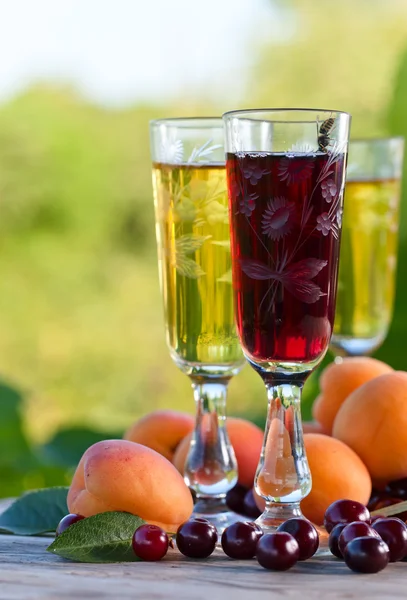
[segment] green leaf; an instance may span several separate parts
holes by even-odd
[[[47,549],[50,552],[74,561],[93,563],[106,563],[139,560],[132,550],[132,536],[138,527],[145,523],[143,519],[130,513],[118,512],[106,512],[85,519],[73,524],[55,539]]]
[[[175,265],[176,269],[179,274],[189,278],[196,279],[206,274],[203,270],[200,265],[193,260],[186,257],[181,256],[177,256]]]
[[[175,243],[176,253],[183,254],[189,254],[194,252],[200,249],[204,242],[211,238],[213,236],[204,236],[192,234],[186,234],[177,239]]]
[[[11,533],[19,535],[34,535],[49,532],[55,530],[59,522],[68,512],[66,499],[67,497],[68,487],[54,487],[28,492],[24,494],[14,502],[5,512],[0,515],[0,533]]]
[[[186,277],[196,279],[206,274],[205,273],[199,264],[186,256],[200,249],[204,242],[211,238],[213,236],[205,236],[190,234],[186,234],[177,239],[175,243],[175,266],[178,273]]]

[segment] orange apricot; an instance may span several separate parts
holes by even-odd
[[[327,366],[322,373],[320,379],[320,386],[321,392],[314,402],[312,409],[313,418],[320,423],[327,434],[331,434],[334,420],[339,409],[345,400],[353,391],[366,382],[383,374],[394,371],[391,367],[383,362],[373,358],[367,357],[351,357],[342,359],[341,362],[334,362]]]
[[[310,493],[301,503],[301,508],[305,517],[317,525],[323,524],[324,513],[330,504],[335,501],[344,498],[354,500],[366,504],[370,497],[372,487],[370,475],[366,467],[356,453],[344,443],[332,437],[321,434],[304,434],[305,447],[312,478],[312,488]]]
[[[353,392],[342,405],[335,419],[333,431],[333,435],[345,443],[355,451],[364,462],[376,484],[407,477],[407,372],[393,372],[382,375],[366,383]]]
[[[176,531],[179,525],[190,517],[193,509],[192,496],[182,477],[172,464],[157,452],[140,444],[125,440],[109,440],[96,443],[86,450],[75,472],[68,494],[67,502],[69,511],[87,517],[101,512],[114,511],[128,512],[139,516],[149,523],[157,525],[170,532]]]
[[[303,431],[303,433],[314,433],[327,434],[327,432],[324,428],[319,422],[315,421],[306,421],[302,423]]]
[[[184,437],[194,429],[194,418],[189,414],[171,410],[158,410],[147,414],[132,424],[130,428],[124,434],[124,439],[138,443],[148,447],[163,455],[168,460],[172,461],[176,448]]]
[[[227,419],[227,429],[229,438],[235,453],[238,466],[238,480],[240,484],[248,488],[252,487],[255,473],[259,462],[263,439],[263,433],[261,429],[251,422],[244,419],[231,417]],[[179,445],[174,455],[173,463],[180,473],[184,474],[184,467],[192,435],[188,434]]]

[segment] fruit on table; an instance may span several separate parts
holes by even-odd
[[[339,363],[332,363],[325,368],[321,375],[319,384],[320,384],[321,393],[315,401],[312,408],[313,418],[320,423],[326,434],[331,434],[333,428],[333,424],[338,411],[345,400],[352,392],[363,384],[385,373],[394,371],[390,366],[376,359],[368,357],[352,357],[350,358],[345,358]]]
[[[338,548],[343,557],[347,545],[355,538],[368,536],[373,537],[380,537],[376,531],[367,523],[362,521],[356,521],[346,525],[342,531],[339,537],[338,542]]]
[[[123,511],[137,515],[149,523],[157,525],[167,531],[174,532],[180,524],[190,517],[193,509],[193,502],[190,492],[183,479],[171,462],[153,450],[142,445],[127,440],[109,440],[96,443],[86,450],[75,472],[68,494],[67,502],[70,512],[88,516],[107,511]]]
[[[248,488],[252,487],[261,451],[263,439],[263,431],[253,423],[244,419],[231,417],[227,419],[227,429],[229,438],[235,453],[238,465],[238,482],[242,485]],[[183,474],[186,459],[192,435],[188,434],[180,443],[175,452],[173,459],[173,463],[182,475]]]
[[[407,556],[407,528],[404,522],[397,518],[383,518],[375,520],[372,526],[389,548],[389,558],[390,562],[393,562],[401,560]]]
[[[386,567],[389,561],[389,549],[385,542],[379,538],[367,536],[356,538],[351,541],[346,547],[344,555],[345,562],[349,568],[356,572],[365,573],[375,573],[380,571]]]
[[[304,421],[302,424],[303,431],[304,435],[306,433],[315,433],[326,434],[330,433],[319,423],[316,421]]]
[[[299,556],[298,560],[307,560],[315,554],[319,546],[319,537],[317,531],[310,521],[302,518],[292,518],[287,520],[278,527],[277,531],[284,531],[291,534],[296,540],[299,546]]]
[[[353,522],[358,521],[370,523],[370,513],[364,504],[356,501],[345,499],[340,499],[331,504],[327,509],[324,516],[324,525],[327,532],[330,533],[336,525],[341,523],[346,525]]]
[[[85,518],[84,516],[77,514],[67,514],[62,518],[57,527],[56,532],[56,536],[60,535],[62,533],[69,527],[73,524]]]
[[[277,532],[263,535],[258,542],[256,552],[256,556],[257,560],[261,566],[267,569],[282,571],[287,570],[296,564],[299,558],[300,552],[298,543],[292,535],[283,531],[277,531]]]
[[[334,501],[344,498],[348,498],[366,504],[371,494],[371,480],[367,468],[354,451],[345,444],[336,439],[326,435],[318,434],[304,434],[304,441],[312,478],[312,488],[310,493],[301,503],[301,508],[305,517],[319,526],[323,523],[325,511]]]
[[[243,506],[243,514],[253,519],[257,519],[261,515],[261,511],[257,505],[253,489],[249,489],[244,497]]]
[[[342,554],[339,548],[339,538],[341,533],[346,526],[346,523],[339,523],[333,528],[329,534],[328,545],[330,550],[332,554],[338,558],[342,558]]]
[[[194,518],[180,525],[176,534],[176,544],[180,552],[186,556],[192,558],[206,558],[212,554],[215,548],[218,538],[216,527],[207,520],[202,518]]]
[[[145,561],[157,561],[162,559],[167,553],[169,545],[169,539],[165,531],[159,527],[154,525],[147,524],[139,527],[135,532],[132,539],[132,545],[134,553],[141,559]]]
[[[339,410],[335,419],[333,430],[333,436],[346,444],[355,451],[367,467],[373,480],[379,483],[400,479],[407,476],[407,372],[392,372],[380,376],[364,384],[349,395]]]
[[[193,416],[187,413],[170,410],[158,410],[147,414],[131,425],[124,435],[124,439],[138,443],[148,447],[165,456],[168,460],[172,461],[175,452],[179,444],[185,436],[193,430],[195,421]]]
[[[233,511],[240,514],[245,515],[245,507],[244,503],[245,497],[249,489],[242,485],[238,483],[226,494],[226,502],[228,507]]]
[[[388,483],[384,491],[386,495],[398,498],[402,500],[407,500],[407,478],[402,478],[404,479],[399,479]]]
[[[222,548],[226,555],[234,559],[250,559],[255,556],[257,544],[262,535],[262,531],[255,523],[247,522],[236,522],[224,530],[222,534],[221,541]]]

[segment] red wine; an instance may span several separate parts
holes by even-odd
[[[232,260],[236,320],[241,343],[247,357],[255,362],[263,361],[284,362],[310,362],[322,358],[328,346],[333,326],[338,269],[345,161],[344,154],[333,150],[327,153],[299,154],[290,153],[282,154],[255,152],[228,154],[227,158]]]

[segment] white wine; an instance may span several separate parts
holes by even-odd
[[[233,306],[228,208],[224,165],[172,164],[154,163],[153,168],[153,179],[155,202],[157,235],[161,283],[164,300],[167,340],[174,359],[177,363],[200,364],[217,367],[239,365],[244,361],[236,331]]]
[[[386,335],[391,320],[395,291],[395,277],[398,229],[398,211],[400,192],[400,179],[391,180],[370,180],[348,181],[345,190],[345,206],[342,233],[336,313],[332,344],[342,346],[351,353],[354,347],[356,353],[370,352],[381,343]]]

